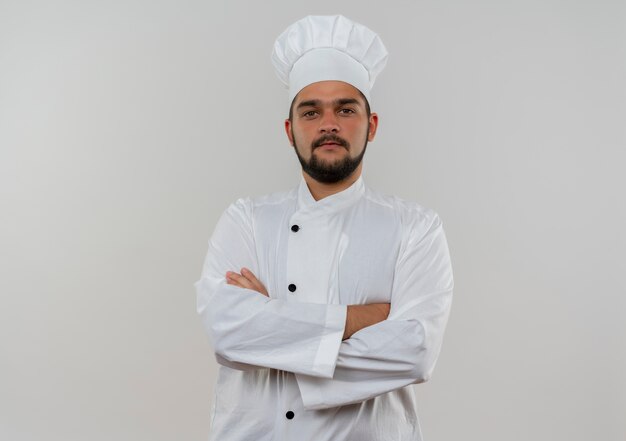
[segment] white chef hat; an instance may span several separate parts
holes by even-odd
[[[277,39],[273,47],[272,61],[277,75],[289,90],[289,104],[300,90],[310,84],[326,80],[337,80],[349,83],[361,91],[370,103],[370,91],[378,74],[384,69],[387,59],[387,51],[378,35],[363,25],[354,22],[341,15],[332,16],[308,16],[290,25]]]

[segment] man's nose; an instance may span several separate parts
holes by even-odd
[[[337,115],[333,112],[324,112],[321,119],[319,128],[320,132],[325,133],[334,133],[340,131],[340,127],[338,123],[338,119]]]

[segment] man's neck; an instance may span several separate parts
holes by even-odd
[[[330,184],[317,181],[310,176],[306,172],[302,172],[303,176],[311,194],[316,201],[344,190],[351,186],[361,176],[361,165],[360,164],[352,174],[342,181]]]

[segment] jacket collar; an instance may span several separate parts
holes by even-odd
[[[316,201],[312,195],[303,176],[301,178],[297,191],[297,211],[301,214],[309,214],[313,216],[324,214],[328,214],[336,212],[354,203],[364,194],[365,186],[362,173],[357,180],[349,187],[339,192]]]

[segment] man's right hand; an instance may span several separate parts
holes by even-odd
[[[256,291],[265,296],[270,297],[265,287],[256,277],[250,270],[245,267],[241,269],[241,274],[232,271],[228,271],[225,276],[227,284],[237,286],[243,288],[247,288]]]
[[[390,303],[375,303],[377,304],[354,305],[348,305],[347,310],[346,326],[344,331],[343,340],[350,338],[353,334],[362,329],[380,322],[387,319],[390,311]]]

